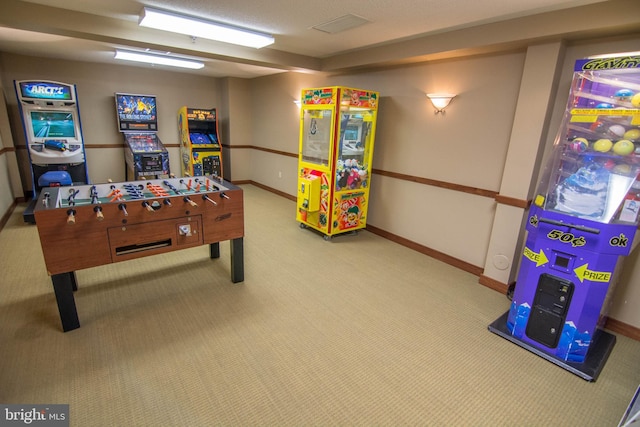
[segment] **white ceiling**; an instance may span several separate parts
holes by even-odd
[[[204,58],[206,69],[194,72],[217,77],[255,77],[289,70],[320,71],[327,60],[390,44],[398,44],[451,31],[528,16],[609,1],[604,0],[274,0],[0,0],[0,51],[36,56],[95,62],[112,62],[115,47],[169,51],[183,56]],[[144,5],[245,27],[272,34],[276,40],[273,45],[259,50],[220,43],[139,27],[136,22]],[[362,26],[331,35],[311,28],[351,13],[370,21]]]

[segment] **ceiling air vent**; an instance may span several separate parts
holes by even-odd
[[[362,17],[353,14],[349,14],[332,20],[325,23],[314,26],[312,28],[326,33],[333,34],[352,29],[370,22],[370,21]]]

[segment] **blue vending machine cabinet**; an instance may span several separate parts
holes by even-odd
[[[637,228],[634,224],[604,224],[552,211],[547,211],[535,205],[530,211],[527,227],[527,237],[522,257],[520,273],[507,320],[507,327],[513,336],[562,360],[583,363],[594,335],[605,320],[605,300],[615,284],[616,272],[620,257],[628,254]]]
[[[536,195],[527,217],[525,242],[511,305],[507,313],[491,325],[489,329],[541,356],[570,370],[584,363],[593,364],[593,355],[598,353],[596,365],[584,379],[595,379],[615,342],[615,337],[606,340],[608,349],[594,348],[602,345],[603,326],[624,257],[632,251],[639,222],[640,198],[640,55],[622,55],[605,58],[587,58],[576,62],[570,93],[563,121],[537,186]]]

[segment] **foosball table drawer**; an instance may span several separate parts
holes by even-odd
[[[107,232],[113,262],[121,261],[188,248],[203,245],[202,220],[200,214],[196,216],[128,225],[109,228]]]

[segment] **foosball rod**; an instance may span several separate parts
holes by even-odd
[[[169,181],[165,180],[164,182],[163,180],[163,184],[168,188],[174,192],[179,195],[181,193],[176,187],[172,185]]]
[[[76,221],[75,218],[76,211],[73,209],[68,209],[67,212],[67,224],[70,225],[74,225]]]
[[[202,197],[202,199],[211,203],[215,206],[217,206],[217,202],[216,202],[210,198],[205,194],[203,194]]]
[[[102,212],[102,207],[100,206],[96,206],[94,207],[94,211],[96,214],[96,218],[98,221],[102,221],[104,218],[104,216]]]

